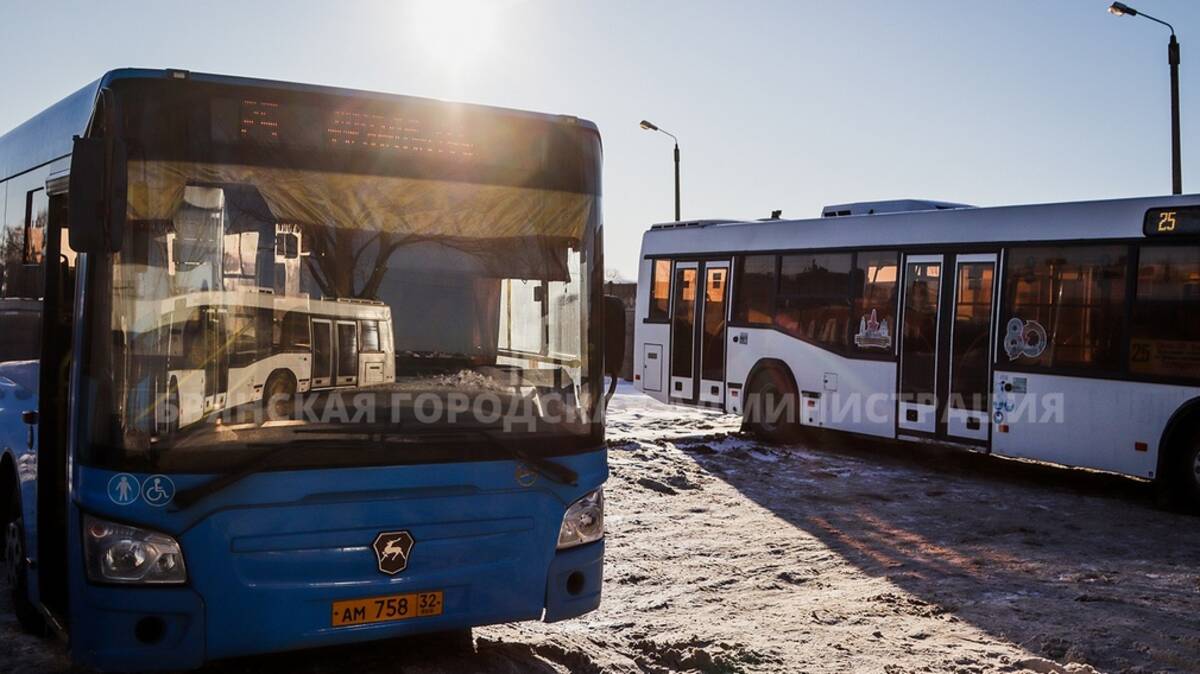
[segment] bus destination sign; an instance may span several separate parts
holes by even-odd
[[[1165,236],[1180,235],[1187,236],[1200,235],[1200,206],[1173,207],[1153,208],[1147,211],[1144,220],[1143,229],[1145,236]]]

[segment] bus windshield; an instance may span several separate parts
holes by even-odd
[[[321,454],[319,465],[410,462],[436,457],[439,434],[455,447],[454,460],[471,458],[463,445],[495,443],[492,432],[510,440],[547,440],[546,447],[566,451],[598,438],[599,362],[589,353],[598,195],[508,180],[508,184],[406,175],[404,170],[351,170],[259,154],[221,162],[130,147],[126,221],[119,249],[93,277],[97,291],[90,371],[100,394],[93,437],[93,462],[123,468],[147,466],[162,471],[216,472],[234,465],[230,455],[286,443],[350,448]],[[454,434],[467,427],[487,434]]]

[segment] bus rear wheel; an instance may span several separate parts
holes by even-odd
[[[1191,433],[1187,443],[1177,455],[1175,465],[1169,475],[1173,475],[1174,493],[1178,505],[1200,513],[1200,427]]]
[[[289,373],[285,371],[276,371],[269,376],[264,388],[264,402],[269,419],[277,420],[289,418],[292,408],[293,401],[297,391],[296,379]]]
[[[798,394],[788,375],[777,367],[768,367],[755,375],[747,388],[743,405],[743,424],[745,428],[760,438],[773,443],[783,443],[794,441],[798,436]]]
[[[28,592],[28,567],[26,560],[23,518],[18,487],[14,486],[4,519],[4,572],[11,596],[13,611],[22,629],[31,634],[42,636],[46,635],[46,625],[39,612],[30,600]]]

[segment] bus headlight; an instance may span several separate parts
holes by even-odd
[[[131,584],[177,584],[186,582],[186,571],[179,543],[168,535],[136,527],[115,523],[86,515],[83,522],[85,559],[89,579],[96,582]]]
[[[571,504],[564,515],[558,538],[557,549],[569,548],[599,540],[604,537],[604,507],[603,488],[598,488]]]

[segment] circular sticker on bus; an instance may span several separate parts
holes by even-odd
[[[136,501],[140,493],[141,486],[137,478],[128,473],[120,473],[113,476],[109,481],[107,487],[107,492],[111,501],[118,505],[129,505]]]
[[[142,493],[143,500],[149,505],[155,507],[159,507],[164,506],[172,500],[175,492],[175,487],[171,479],[164,475],[158,474],[147,477],[143,484]]]

